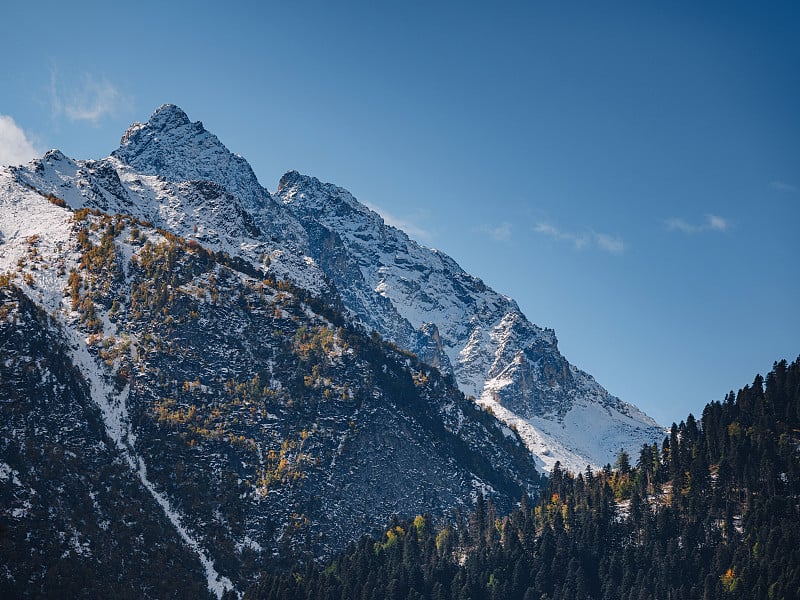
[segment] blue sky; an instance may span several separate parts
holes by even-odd
[[[499,291],[513,296],[533,322],[556,329],[562,352],[616,395],[635,403],[666,425],[769,370],[774,360],[800,355],[800,6],[795,2],[556,3],[529,2],[385,3],[367,2],[193,3],[184,8],[166,3],[13,3],[3,9],[4,32],[0,40],[0,163],[24,160],[54,146],[79,159],[108,156],[131,121],[145,120],[160,103],[175,102],[250,162],[263,184],[273,191],[281,174],[292,168],[341,185],[423,243],[443,250]]]

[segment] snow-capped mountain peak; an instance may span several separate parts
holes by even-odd
[[[115,158],[144,174],[161,176],[170,181],[177,182],[197,180],[214,181],[233,194],[245,200],[260,198],[268,194],[258,181],[249,163],[241,156],[231,153],[214,134],[208,132],[200,121],[191,122],[186,114],[175,105],[165,104],[158,108],[146,123],[134,123],[123,136],[120,147],[111,154]]]
[[[191,123],[188,117],[184,111],[176,105],[167,103],[162,105],[155,110],[148,121],[146,125],[140,122],[136,122],[124,133],[121,143],[122,146],[139,131],[148,127],[152,130],[164,131],[187,125]]]
[[[611,395],[589,375],[570,364],[559,351],[555,332],[532,323],[521,311],[514,300],[489,288],[482,280],[466,272],[447,254],[422,246],[361,203],[348,190],[292,170],[284,174],[273,196],[261,185],[245,159],[230,152],[219,139],[172,104],[160,106],[146,123],[136,123],[124,134],[121,145],[110,157],[97,161],[74,161],[55,150],[14,173],[20,182],[43,193],[63,198],[70,207],[92,206],[107,212],[128,213],[213,249],[241,257],[279,279],[288,279],[318,296],[335,300],[353,319],[454,378],[459,388],[521,431],[545,471],[557,461],[573,471],[612,462],[620,447],[636,452],[643,443],[659,442],[663,432],[648,416]]]

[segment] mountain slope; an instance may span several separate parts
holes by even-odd
[[[655,422],[633,406],[610,395],[591,376],[568,363],[558,349],[555,331],[531,324],[513,300],[490,289],[481,280],[465,272],[446,254],[420,246],[403,232],[385,224],[380,216],[357,202],[346,190],[291,171],[282,178],[275,197],[298,216],[309,236],[308,252],[336,285],[346,305],[362,322],[441,369],[455,375],[459,388],[493,410],[498,417],[517,428],[546,471],[557,461],[577,472],[589,464],[597,466],[613,461],[620,448],[635,450],[660,438],[664,432]]]
[[[245,589],[264,568],[327,556],[396,514],[430,511],[439,518],[455,509],[468,509],[481,490],[508,510],[524,490],[535,494],[539,480],[521,439],[465,397],[437,371],[346,321],[336,307],[289,283],[278,282],[243,258],[212,250],[131,216],[78,207],[29,186],[50,180],[46,171],[20,185],[20,172],[0,171],[0,292],[4,297],[0,338],[4,407],[14,415],[0,423],[3,506],[0,521],[13,549],[1,584],[14,592],[29,573],[48,571],[53,546],[76,553],[81,574],[111,535],[99,524],[135,506],[138,517],[122,523],[137,540],[148,540],[152,551],[132,562],[145,568],[163,552],[174,552],[175,574],[216,595]],[[138,588],[130,573],[114,570],[112,553],[107,568],[132,595],[166,596],[176,589],[172,578]],[[30,541],[28,511],[36,505],[27,485],[49,506],[49,520],[58,528]],[[98,170],[51,153],[46,159],[95,177]],[[41,459],[25,445],[33,434],[39,446],[59,449]],[[95,473],[110,473],[101,492],[91,483]],[[69,486],[43,476],[58,468]],[[84,497],[98,497],[97,505],[78,506]],[[75,192],[68,201],[75,205],[87,197]],[[92,589],[103,590],[102,582],[92,578]]]
[[[64,199],[73,208],[86,206],[133,215],[207,247],[241,257],[279,279],[287,279],[321,297],[329,298],[354,319],[456,379],[458,386],[520,432],[542,471],[549,471],[557,460],[573,471],[612,462],[620,447],[635,452],[642,444],[656,441],[664,432],[637,408],[610,395],[589,375],[570,364],[559,352],[554,331],[531,324],[511,299],[488,288],[480,279],[466,273],[446,254],[420,246],[401,231],[385,225],[378,215],[356,201],[346,190],[291,171],[283,177],[274,196],[260,185],[244,159],[229,152],[219,140],[173,105],[163,105],[145,124],[135,123],[123,136],[120,148],[101,161],[74,161],[55,151],[14,173],[18,182]]]
[[[206,595],[202,566],[194,554],[187,549],[105,431],[101,414],[84,379],[69,358],[70,351],[43,311],[17,289],[4,284],[0,285],[0,409],[3,424],[0,444],[0,554],[4,557],[0,569],[0,594],[4,597],[86,597],[159,598],[163,589],[183,589],[199,598]],[[108,577],[96,577],[97,572],[107,573]]]
[[[245,597],[278,600],[287,598],[380,599],[391,597],[445,600],[468,598],[515,600],[555,598],[610,600],[658,599],[751,600],[797,599],[800,586],[800,358],[791,363],[777,361],[765,379],[757,375],[752,384],[704,407],[701,422],[689,414],[660,444],[642,448],[634,466],[622,459],[615,468],[574,474],[556,470],[537,502],[525,502],[510,514],[496,520],[490,503],[478,504],[466,524],[438,526],[422,518],[391,523],[380,535],[364,538],[329,563],[295,578],[294,573],[265,576]]]

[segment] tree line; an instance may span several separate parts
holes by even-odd
[[[428,515],[390,522],[382,536],[365,536],[329,563],[287,573],[265,573],[245,597],[275,600],[292,598],[417,600],[510,599],[535,600],[584,599],[791,599],[800,597],[800,358],[794,362],[778,361],[765,379],[758,375],[750,385],[706,406],[699,421],[692,414],[671,429],[661,445],[644,445],[635,458],[621,451],[614,466],[573,474],[556,465],[537,500],[523,497],[517,509],[501,517],[490,499],[479,494],[473,512],[456,516],[449,522],[435,524]]]

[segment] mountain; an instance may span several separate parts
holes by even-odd
[[[324,558],[396,515],[429,511],[434,518],[469,509],[481,492],[508,511],[523,493],[536,494],[540,479],[520,438],[465,396],[439,371],[347,320],[336,305],[285,281],[278,281],[244,258],[208,248],[108,205],[127,201],[128,210],[145,215],[144,195],[122,195],[139,181],[155,190],[186,190],[179,200],[190,206],[204,189],[210,199],[236,200],[214,184],[180,184],[124,170],[115,197],[96,182],[114,182],[107,162],[80,163],[52,152],[28,170],[0,170],[0,411],[0,553],[0,595],[11,597],[58,595],[164,597],[178,590],[189,596],[241,592],[266,569]],[[75,186],[57,186],[70,203],[33,185],[53,178],[56,169]],[[205,220],[202,226],[222,244],[229,219]],[[78,206],[87,197],[107,210]],[[230,214],[249,222],[234,204]]]
[[[523,493],[537,494],[539,473],[558,461],[577,470],[611,461],[620,446],[633,450],[660,437],[662,431],[637,409],[613,397],[559,354],[554,332],[530,324],[512,300],[494,292],[444,254],[418,245],[339,188],[290,171],[273,194],[260,185],[248,163],[175,106],[165,105],[123,134],[120,148],[102,160],[75,160],[54,149],[25,167],[0,169],[0,407],[0,547],[9,560],[0,572],[4,595],[50,595],[54,589],[82,589],[81,594],[162,597],[184,578],[198,594],[241,592],[265,569],[325,558],[393,516],[430,512],[433,519],[469,509],[485,493],[501,511],[508,511]],[[136,580],[134,573],[169,564],[170,577]],[[125,570],[114,570],[121,554],[129,552]],[[98,577],[98,563],[114,577]]]
[[[612,462],[621,447],[631,452],[662,437],[664,430],[634,406],[611,395],[589,375],[569,363],[559,351],[555,331],[531,324],[513,300],[492,290],[442,252],[423,247],[356,200],[347,190],[292,171],[283,176],[274,195],[260,185],[249,165],[175,105],[164,105],[144,124],[136,123],[123,135],[120,148],[100,161],[75,161],[56,151],[15,172],[16,181],[64,199],[73,209],[88,206],[108,212],[130,214],[210,248],[239,257],[269,272],[275,279],[287,279],[317,296],[330,298],[353,319],[456,379],[458,387],[522,435],[540,470],[547,473],[557,461],[575,471]]]

